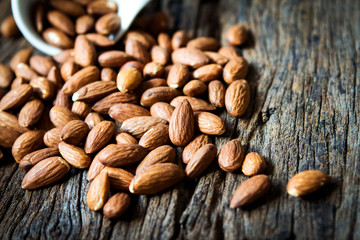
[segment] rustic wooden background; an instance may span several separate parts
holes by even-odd
[[[0,164],[0,239],[42,238],[46,239],[224,239],[360,239],[360,150],[359,145],[360,95],[360,1],[344,0],[319,1],[305,0],[290,1],[276,0],[263,1],[229,0],[210,1],[188,0],[165,0],[155,4],[156,8],[165,10],[173,16],[170,26],[185,29],[192,36],[213,36],[224,41],[223,33],[231,25],[237,23],[247,24],[253,33],[243,53],[252,65],[247,78],[251,86],[251,102],[245,117],[236,120],[225,112],[218,112],[226,122],[228,130],[224,136],[214,139],[219,148],[231,138],[240,137],[247,151],[257,151],[264,156],[269,166],[267,170],[273,185],[267,196],[246,208],[233,210],[228,207],[232,194],[245,177],[240,173],[223,173],[215,162],[204,176],[193,182],[182,183],[160,195],[149,197],[144,196],[134,197],[129,211],[119,221],[109,221],[100,213],[91,212],[86,205],[86,194],[89,184],[86,180],[86,171],[74,171],[60,184],[37,191],[23,191],[20,186],[24,173],[13,161],[9,155]],[[319,169],[328,173],[333,177],[332,181],[318,192],[304,198],[292,198],[287,195],[285,189],[287,180],[296,173],[307,169]],[[0,38],[0,62],[7,62],[16,50],[28,45],[23,38],[12,40]],[[9,1],[1,1],[0,6],[1,19],[10,13]]]

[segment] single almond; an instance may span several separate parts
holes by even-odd
[[[84,34],[88,32],[92,29],[94,28],[95,21],[93,17],[89,15],[83,15],[79,17],[76,20],[75,26],[75,30],[77,34]]]
[[[27,190],[31,190],[36,189],[53,184],[61,179],[70,171],[70,167],[68,163],[60,157],[51,157],[41,161],[29,170],[29,171],[25,176],[22,182],[22,188]]]
[[[15,73],[17,65],[20,63],[28,64],[28,62],[32,54],[33,50],[33,48],[26,48],[19,50],[11,59],[10,63],[10,67]]]
[[[13,129],[2,126],[0,126],[0,133],[1,131],[0,138],[0,146],[4,147],[5,148],[11,148],[16,140],[20,135],[20,133]]]
[[[299,173],[294,176],[288,181],[286,191],[287,189],[287,193],[293,197],[298,197],[303,196],[316,191],[329,181],[330,181],[331,177],[329,175],[322,172],[318,170],[307,170]]]
[[[182,155],[182,161],[186,164],[188,164],[193,155],[195,154],[197,150],[198,150],[203,146],[207,144],[211,144],[212,143],[211,139],[208,135],[204,134],[201,134],[197,136],[190,142],[188,144],[184,149]]]
[[[161,163],[149,166],[140,174],[135,176],[130,185],[129,189],[131,193],[135,194],[148,195],[152,195],[161,192],[170,187],[176,184],[182,180],[185,175],[183,169],[177,165],[172,163]]]
[[[43,138],[44,143],[47,147],[52,148],[58,148],[58,146],[61,141],[61,135],[62,127],[56,127],[58,128],[54,128],[46,132]]]
[[[194,133],[195,127],[195,120],[193,110],[188,100],[184,100],[176,107],[171,117],[169,125],[169,136],[172,143],[177,146],[185,146],[192,138]]]
[[[153,45],[156,45],[156,40],[150,35],[145,32],[141,31],[130,31],[126,34],[125,39],[125,45],[126,45],[128,41],[136,41],[140,43],[146,50],[150,49]]]
[[[169,102],[176,97],[181,95],[181,92],[175,89],[170,87],[160,86],[161,87],[157,87],[151,88],[147,90],[142,94],[140,102],[141,105],[146,107],[150,107],[154,104],[158,102]]]
[[[39,149],[43,146],[43,137],[45,132],[41,130],[32,130],[26,132],[19,136],[13,144],[12,149],[12,154],[16,162],[21,162],[20,161],[23,157],[29,153]]]
[[[27,84],[27,80],[26,82],[25,79],[21,77],[16,77],[14,80],[13,79],[10,87],[10,90],[12,90],[18,87],[23,84]],[[2,95],[3,97],[3,94]]]
[[[20,32],[12,15],[7,17],[1,22],[1,24],[0,28],[2,36],[7,37],[13,37],[19,35]]]
[[[103,81],[96,81],[91,83],[90,83],[81,88],[73,94],[72,99],[74,101],[82,101],[90,103],[98,100],[116,91],[117,87],[115,82]]]
[[[116,79],[117,75],[116,71],[111,68],[103,68],[101,71],[100,77],[102,81],[105,81],[116,82]]]
[[[101,114],[108,114],[109,109],[114,105],[121,103],[130,103],[134,104],[138,102],[137,97],[134,93],[132,93],[115,92],[104,98],[100,100],[94,104],[92,109],[97,112]]]
[[[59,67],[55,66],[54,66],[52,67],[51,67],[48,73],[46,78],[51,82],[59,89],[61,89],[64,83],[64,82],[61,76],[61,72]]]
[[[73,76],[75,73],[79,71],[79,65],[75,63],[75,61],[74,59],[70,59],[66,61],[61,65],[60,72],[62,78],[65,82],[69,80],[71,76]]]
[[[96,22],[95,27],[96,32],[97,32],[104,35],[108,35],[115,32],[119,30],[120,26],[120,19],[117,13],[108,13],[99,18]]]
[[[91,159],[85,152],[82,148],[69,144],[63,141],[62,140],[59,144],[59,151],[62,157],[71,165],[76,168],[82,169],[85,168],[89,167],[90,163],[91,163]]]
[[[88,207],[93,211],[97,211],[102,209],[108,198],[108,197],[110,190],[110,182],[106,171],[102,171],[93,181],[90,185],[89,189],[87,193],[87,197],[86,199]]]
[[[121,70],[120,71],[117,77],[117,85],[118,89],[122,92],[126,92],[135,90],[141,83],[142,81],[142,76],[140,72],[137,69],[133,68],[130,68]]]
[[[109,110],[109,116],[115,120],[121,123],[130,118],[138,116],[150,116],[150,112],[146,109],[142,107],[135,104],[127,103],[118,103],[120,104],[113,105]]]
[[[106,171],[108,175],[110,181],[110,185],[112,189],[128,191],[131,181],[134,177],[134,176],[135,175],[130,172],[120,168],[109,167],[107,165],[103,171]]]
[[[185,169],[185,175],[186,173],[188,179],[193,179],[201,175],[208,167],[213,161],[215,158],[217,154],[217,147],[213,144],[205,144],[205,145],[198,149],[193,155],[189,161]]]
[[[189,41],[187,44],[187,48],[193,48],[198,49],[202,51],[215,51],[218,49],[219,45],[218,41],[214,38],[208,37],[199,37]]]
[[[97,56],[97,53],[95,47],[92,42],[91,42],[83,35],[78,35],[75,40],[74,49],[74,57],[75,63],[79,64],[80,66],[85,67],[90,66],[95,64]]]
[[[101,67],[111,67],[116,68],[120,67],[124,64],[132,59],[132,57],[126,53],[122,51],[114,50],[110,51],[107,51],[100,54],[98,58],[98,61]]]
[[[96,155],[90,165],[87,175],[87,179],[88,181],[92,181],[105,167],[98,159],[97,155]]]
[[[141,162],[136,169],[136,175],[138,175],[142,173],[150,166],[161,163],[172,163],[175,161],[176,157],[176,153],[174,148],[168,145],[164,145],[156,148],[149,152]]]
[[[201,50],[189,48],[179,48],[173,52],[171,56],[173,63],[180,63],[191,67],[195,69],[205,65],[209,63],[209,59],[208,58]]]
[[[102,121],[104,120],[102,116],[99,114],[95,112],[93,112],[89,113],[86,117],[84,121],[87,123],[87,124],[90,130],[91,130],[98,124]]]
[[[251,152],[246,155],[244,160],[242,164],[242,172],[247,176],[251,176],[260,174],[264,172],[266,168],[266,163],[263,157],[258,153],[254,152]]]
[[[135,117],[125,120],[121,126],[120,131],[120,132],[124,132],[128,133],[138,139],[139,139],[151,128],[155,126],[163,124],[167,124],[167,121],[164,120],[160,118],[148,116],[142,116],[138,117]]]
[[[204,51],[205,55],[210,59],[210,62],[218,64],[222,66],[226,64],[228,61],[228,59],[220,54],[216,52],[208,51]]]
[[[151,50],[151,57],[152,61],[163,65],[164,66],[169,62],[170,58],[170,56],[168,50],[159,46],[153,46]]]
[[[225,57],[230,61],[231,60],[238,61],[242,61],[241,53],[239,49],[232,46],[222,46],[218,51],[219,54]]]
[[[110,219],[114,219],[118,218],[123,215],[125,211],[129,208],[131,201],[129,194],[125,193],[117,193],[110,197],[106,203],[103,208],[103,213],[106,218]]]
[[[164,68],[162,64],[155,62],[148,62],[144,67],[143,71],[143,75],[145,79],[157,78],[161,78],[162,77],[164,72]]]
[[[34,166],[41,161],[50,157],[52,157],[58,155],[59,155],[59,150],[56,148],[45,148],[33,152],[26,155],[23,158],[19,163],[19,167],[25,170],[26,171],[28,171]]]
[[[247,38],[248,32],[247,28],[243,25],[233,25],[226,31],[225,36],[226,41],[231,45],[239,45],[243,44],[246,40]]]
[[[125,48],[125,52],[129,55],[131,56],[138,61],[144,64],[150,62],[151,58],[149,52],[148,52],[146,47],[140,42],[136,40],[131,39],[127,39],[126,41]]]
[[[119,144],[138,144],[138,142],[134,137],[127,133],[123,133],[125,132],[121,133],[120,133],[116,135],[116,143]]]
[[[42,2],[36,2],[35,5],[32,10],[35,12],[35,23],[36,29],[38,33],[42,33],[43,29],[44,29],[45,21],[45,4]]]
[[[87,10],[88,14],[95,15],[102,15],[113,12],[117,12],[118,8],[117,3],[112,1],[108,1],[96,0],[98,1],[93,1],[88,4],[87,6]]]
[[[77,72],[68,79],[64,85],[62,89],[63,92],[68,95],[72,95],[82,87],[90,83],[98,80],[99,78],[100,72],[98,68],[94,66],[90,66],[84,68]]]
[[[26,128],[21,126],[19,123],[18,118],[14,115],[13,114],[2,111],[0,111],[0,127],[5,127],[13,130],[21,134],[27,132],[29,129]]]
[[[271,185],[271,183],[269,177],[265,175],[257,175],[255,176],[250,178],[241,183],[240,185],[234,193],[232,198],[230,202],[230,208],[235,208],[243,206],[253,202],[261,197],[266,194],[266,193],[269,189]]]
[[[214,106],[218,108],[221,108],[225,106],[225,97],[226,89],[224,85],[221,81],[217,80],[213,80],[215,81],[211,81],[208,86],[208,98],[210,103]]]
[[[14,76],[14,75],[9,67],[3,64],[0,64],[0,88],[5,88],[9,87],[13,80]]]
[[[68,35],[70,36],[74,36],[75,34],[75,26],[73,22],[67,15],[62,13],[62,12],[54,10],[47,12],[47,19],[50,24],[54,27],[62,31]]]
[[[225,66],[223,72],[223,78],[226,83],[230,84],[235,81],[240,79],[244,79],[246,76],[248,72],[248,63],[246,59],[241,57],[235,61],[236,60],[230,60]]]
[[[166,80],[162,78],[154,78],[149,80],[148,80],[141,83],[139,87],[137,88],[135,92],[140,96],[147,90],[151,88],[163,86],[167,86]]]
[[[180,49],[178,48],[185,47],[189,39],[189,38],[186,32],[182,30],[177,30],[179,31],[175,32],[171,40],[171,45],[173,50]]]
[[[73,120],[64,126],[61,132],[61,140],[64,141],[69,144],[76,145],[80,144],[89,131],[89,127],[88,126],[84,121],[80,120]]]
[[[42,34],[42,35],[46,42],[54,46],[59,48],[64,49],[72,48],[74,45],[74,41],[70,38],[63,32],[57,29],[53,28],[47,28]]]
[[[73,17],[77,17],[82,15],[85,14],[85,11],[83,7],[79,4],[73,1],[67,0],[57,1],[59,0],[50,0],[50,5],[54,8],[64,13]]]
[[[92,105],[88,103],[81,101],[74,101],[72,106],[71,111],[77,115],[80,119],[84,119],[91,111],[92,109]]]
[[[73,103],[70,96],[65,94],[62,90],[59,90],[57,93],[55,100],[53,101],[53,105],[55,106],[59,106],[64,107],[68,109],[71,109]]]
[[[55,85],[50,81],[44,77],[39,77],[32,79],[29,84],[32,88],[35,95],[44,100],[47,101],[51,100],[55,94]]]
[[[120,145],[113,144],[109,144],[109,145],[102,149],[98,154],[98,160],[103,164],[107,166],[115,167],[119,167],[133,164],[143,159],[143,157],[147,154],[147,150],[139,145],[137,144],[118,144]]]
[[[19,114],[19,124],[24,127],[29,127],[35,125],[40,119],[42,115],[44,109],[44,105],[42,101],[38,99],[34,99],[30,101],[29,101],[24,105]]]
[[[213,80],[220,79],[222,75],[223,71],[223,67],[221,65],[215,64],[210,64],[200,67],[193,72],[192,75],[194,79],[198,79],[206,83],[207,83]]]
[[[115,125],[113,122],[109,121],[103,121],[99,123],[89,132],[89,133],[86,140],[84,148],[86,153],[90,154],[95,152],[99,150],[105,146],[110,140],[113,136],[115,131]]]
[[[221,135],[226,131],[226,127],[224,122],[221,118],[214,114],[207,112],[196,112],[195,115],[195,122],[197,127],[202,133],[210,135]]]
[[[225,105],[228,112],[233,116],[237,117],[241,117],[246,111],[248,107],[250,100],[250,89],[249,85],[246,80],[238,80],[236,81],[235,81],[227,88],[225,96]]]
[[[151,116],[160,118],[165,120],[169,123],[173,112],[175,108],[168,103],[162,102],[158,102],[156,103],[155,103],[151,106],[150,111]]]
[[[241,144],[240,140],[236,139],[233,139],[225,144],[222,148],[219,154],[218,158],[218,162],[221,169],[228,172],[233,172],[240,168],[242,166],[244,159],[244,151]]]
[[[134,61],[129,61],[122,65],[120,69],[121,70],[128,68],[135,68],[141,72],[143,72],[144,66],[144,64],[138,61],[136,61],[132,60]]]
[[[32,94],[32,88],[29,84],[24,84],[14,89],[9,91],[8,93],[4,95],[0,101],[0,110],[6,111],[9,110],[17,108],[23,105],[29,98]]]
[[[168,53],[171,53],[172,51],[171,40],[169,35],[163,32],[158,34],[158,38],[157,41],[160,47],[167,50]]]
[[[167,125],[160,125],[154,127],[150,129],[141,137],[139,141],[139,145],[149,150],[152,150],[158,147],[169,143],[169,126]]]
[[[195,111],[212,111],[216,109],[214,106],[207,102],[201,99],[193,97],[187,96],[179,96],[175,98],[169,104],[175,107],[176,107],[182,102],[185,100],[187,100],[190,104],[194,112]]]
[[[69,122],[73,120],[79,120],[79,119],[75,113],[71,112],[68,108],[60,106],[53,106],[50,111],[50,118],[53,124],[57,127],[63,127]]]
[[[207,90],[207,85],[203,82],[199,80],[191,80],[184,86],[183,91],[185,95],[192,96],[200,96],[204,94]]]
[[[178,63],[175,63],[170,69],[167,79],[167,83],[169,87],[174,88],[178,88],[182,87],[188,82],[190,74],[189,71],[188,67],[186,65]]]
[[[21,77],[25,79],[26,81],[30,81],[30,80],[38,77],[38,74],[28,65],[24,63],[20,63],[16,66],[15,73],[17,77]]]
[[[63,50],[57,54],[53,56],[53,58],[57,63],[62,64],[67,61],[69,60],[73,60],[74,62],[74,49],[67,49]]]

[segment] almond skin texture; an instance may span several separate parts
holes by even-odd
[[[5,127],[15,131],[21,134],[27,132],[28,130],[27,128],[20,126],[18,122],[18,118],[16,116],[6,112],[0,111],[0,127]]]
[[[118,10],[118,7],[116,3],[112,1],[107,1],[97,0],[99,1],[94,1],[90,2],[87,6],[87,10],[88,14],[95,15],[103,15],[108,13],[115,12]]]
[[[30,81],[30,85],[32,88],[36,96],[46,101],[52,100],[55,93],[55,88],[54,84],[44,77],[37,77],[39,78],[35,78]]]
[[[90,165],[87,175],[87,179],[88,181],[92,181],[105,167],[98,159],[97,155],[96,155]]]
[[[228,61],[228,59],[220,54],[216,52],[208,51],[206,51],[204,52],[206,56],[210,59],[210,63],[211,62],[218,64],[222,66],[226,64]]]
[[[101,150],[98,154],[98,160],[103,164],[107,166],[115,167],[119,167],[129,165],[137,162],[141,160],[147,154],[147,150],[139,145],[137,144],[121,144],[117,145],[115,144],[111,144]]]
[[[148,62],[144,67],[143,71],[143,75],[145,79],[155,78],[159,78],[163,76],[164,71],[164,67],[160,63],[154,62]]]
[[[47,75],[47,79],[51,82],[59,89],[61,89],[64,83],[62,78],[61,75],[60,68],[56,66],[52,66],[54,67],[51,67]]]
[[[225,97],[226,89],[224,85],[221,81],[217,80],[213,80],[215,81],[211,81],[208,86],[208,94],[209,102],[214,106],[218,108],[221,108],[225,106]]]
[[[116,82],[117,73],[111,68],[103,68],[101,71],[101,80],[104,81]]]
[[[175,63],[170,69],[168,76],[167,81],[168,86],[172,88],[178,88],[182,87],[188,82],[190,73],[188,68],[186,65],[178,63],[177,64]]]
[[[303,196],[316,191],[329,181],[330,181],[331,177],[329,175],[322,172],[318,170],[307,170],[297,174],[290,179],[287,184],[287,193],[293,197],[298,197]]]
[[[151,50],[151,57],[152,61],[160,64],[165,65],[169,62],[170,58],[168,50],[159,46],[154,46]]]
[[[17,108],[21,106],[28,100],[32,93],[32,87],[28,84],[23,84],[16,88],[12,90],[11,90],[5,95],[1,98],[0,103],[0,110],[6,111],[9,110]]]
[[[119,133],[116,137],[116,143],[119,144],[138,144],[138,141],[133,137],[129,134],[127,133]]]
[[[194,153],[192,157],[189,161],[187,166],[186,167],[185,172],[187,176],[188,179],[193,179],[199,176],[205,171],[215,158],[217,154],[217,147],[213,144],[206,144],[199,149]]]
[[[130,205],[131,201],[129,194],[125,193],[116,193],[116,194],[110,197],[104,206],[103,209],[104,216],[109,219],[114,219],[118,218],[123,215]]]
[[[194,97],[195,96],[200,96],[204,94],[207,90],[207,85],[201,81],[199,80],[192,80],[185,85],[183,89],[184,94],[190,96]]]
[[[84,15],[77,18],[75,25],[75,30],[77,34],[82,34],[86,33],[91,30],[94,26],[95,20],[94,22],[94,18],[88,15]]]
[[[109,116],[115,120],[121,123],[125,122],[124,121],[133,117],[142,116],[150,116],[150,112],[146,109],[142,107],[135,104],[127,103],[122,103],[114,105],[109,109]]]
[[[24,127],[29,127],[35,125],[40,119],[42,115],[44,109],[44,105],[42,101],[38,99],[34,99],[34,100],[29,101],[24,105],[19,114],[19,124]]]
[[[101,67],[111,67],[115,68],[120,67],[127,62],[133,59],[132,58],[132,57],[126,53],[122,51],[112,50],[113,51],[109,51],[101,53],[98,58],[98,61]]]
[[[175,108],[168,103],[162,102],[157,102],[151,106],[150,111],[151,116],[161,118],[169,122],[170,122],[171,117],[173,112]]]
[[[94,128],[97,124],[104,120],[102,116],[100,114],[93,112],[89,113],[86,117],[84,121],[87,123],[87,124],[90,130]]]
[[[130,69],[126,69],[120,70],[120,71],[117,77],[117,86],[119,90],[119,91],[124,92],[132,91],[136,89],[141,83],[143,79],[141,74],[137,69],[133,68],[128,68]]]
[[[73,145],[77,145],[80,144],[89,131],[89,127],[88,126],[84,121],[80,120],[74,120],[69,122],[69,123],[65,125],[61,132],[61,140],[65,141],[65,142]]]
[[[195,120],[197,128],[199,129],[201,133],[204,133],[210,135],[221,135],[226,131],[226,127],[225,124],[221,118],[214,114],[207,112],[196,112],[195,115]]]
[[[110,182],[106,171],[102,171],[93,181],[90,185],[89,189],[87,193],[87,197],[86,199],[88,207],[93,211],[97,211],[102,209],[107,200],[110,190]]]
[[[220,79],[222,75],[223,71],[223,69],[221,65],[215,64],[209,64],[196,69],[192,74],[194,79],[198,79],[204,82],[205,83],[207,83],[213,80]]]
[[[186,99],[190,104],[194,112],[195,111],[212,111],[216,109],[216,107],[215,107],[209,103],[201,99],[195,97],[185,96],[179,96],[175,98],[169,104],[175,107],[176,107],[182,102]]]
[[[244,159],[244,152],[241,143],[238,139],[233,139],[225,144],[222,148],[219,154],[218,159],[219,164],[220,168],[227,172],[233,172],[240,168],[242,166]]]
[[[230,60],[225,66],[223,72],[223,78],[226,83],[230,84],[236,80],[243,79],[245,78],[248,72],[248,63],[246,59],[241,57],[235,61],[236,60]]]
[[[158,36],[158,43],[161,48],[166,49],[168,53],[171,53],[172,51],[171,40],[169,35],[165,33],[159,33]]]
[[[197,136],[184,148],[182,155],[182,160],[185,164],[189,164],[188,163],[197,150],[201,148],[203,146],[207,144],[211,144],[212,143],[211,139],[208,135],[202,134],[201,134]]]
[[[208,37],[199,37],[189,41],[187,44],[187,48],[193,48],[198,49],[204,51],[215,51],[217,50],[219,45],[218,41],[214,38]]]
[[[107,48],[107,47],[111,47],[115,45],[115,41],[114,41],[110,39],[106,36],[96,33],[89,33],[84,36],[88,39],[88,40],[96,46]]]
[[[14,75],[9,67],[3,64],[0,64],[0,88],[5,88],[9,87],[13,80],[14,76]]]
[[[123,169],[119,168],[115,168],[106,166],[104,170],[102,171],[106,171],[108,175],[110,182],[111,188],[113,189],[127,191],[129,190],[129,187],[132,180],[134,178],[134,174],[131,173]]]
[[[171,56],[173,62],[176,63],[180,63],[191,67],[196,69],[209,63],[209,60],[207,56],[201,51],[197,49],[185,48],[181,48],[174,51]]]
[[[59,143],[59,149],[60,153],[65,160],[71,165],[76,168],[82,169],[85,168],[89,167],[90,163],[91,163],[91,159],[85,152],[82,148],[74,146],[75,145],[68,144],[63,141]]]
[[[230,60],[239,61],[239,62],[243,61],[243,58],[241,57],[241,53],[238,48],[236,48],[232,46],[222,46],[218,51],[219,54],[225,57],[230,61]]]
[[[246,111],[248,107],[250,100],[250,89],[249,85],[246,80],[238,80],[234,82],[227,88],[225,96],[225,105],[228,112],[233,116],[237,117],[241,117]]]
[[[176,97],[181,95],[181,92],[173,88],[169,87],[161,86],[162,87],[157,87],[151,88],[147,90],[142,94],[140,102],[141,105],[146,107],[150,107],[154,104],[158,102],[169,102]]]
[[[69,79],[64,85],[62,89],[63,92],[68,95],[72,95],[82,87],[90,83],[98,80],[99,78],[100,72],[98,68],[94,66],[90,66],[85,68],[84,68],[77,72],[72,76]]]
[[[149,130],[143,135],[139,141],[139,145],[149,150],[152,150],[160,146],[167,144],[169,141],[169,126],[167,125],[160,125],[155,127],[154,127]]]
[[[252,176],[260,174],[264,172],[266,168],[266,163],[263,157],[258,153],[254,152],[251,152],[246,155],[242,165],[242,172],[247,176]]]
[[[105,15],[104,15],[98,19],[95,25],[95,28],[96,32],[97,32],[104,35],[108,35],[115,32],[119,30],[120,26],[120,20],[119,16],[115,13],[109,13]]]
[[[148,153],[138,166],[136,170],[136,175],[138,175],[144,172],[149,166],[154,165],[160,163],[172,163],[175,161],[176,157],[176,153],[174,148],[168,145],[164,145],[159,147],[158,147]]]
[[[26,132],[18,137],[14,143],[12,147],[12,154],[16,162],[20,162],[21,159],[26,155],[41,148],[43,145],[43,137],[45,132],[41,130],[32,130],[27,132]]]
[[[54,27],[64,32],[68,35],[73,36],[75,35],[75,28],[74,24],[70,18],[66,15],[58,11],[51,11],[47,12],[47,18],[50,24]]]
[[[50,3],[51,6],[56,9],[68,15],[75,17],[81,16],[81,15],[85,14],[85,11],[81,5],[73,1],[66,0],[62,1],[55,0],[51,0]]]
[[[169,125],[169,136],[172,143],[177,146],[184,146],[190,141],[193,136],[195,128],[195,120],[193,110],[190,104],[187,100],[185,100],[179,104],[175,109],[171,117],[171,119]]]
[[[83,119],[90,113],[92,109],[92,105],[88,103],[81,101],[75,101],[72,106],[71,111],[76,114],[79,118]]]
[[[25,170],[26,171],[30,170],[31,168],[39,162],[50,157],[52,157],[58,155],[59,155],[59,150],[56,148],[43,148],[45,149],[41,149],[28,154],[20,161],[19,166],[21,168]]]
[[[58,145],[61,141],[61,135],[62,127],[57,127],[59,128],[54,128],[46,132],[43,138],[44,143],[47,147],[52,148],[58,148]]]
[[[26,49],[19,50],[12,58],[10,62],[10,67],[15,73],[16,68],[19,63],[22,63],[27,64],[32,54],[33,50],[33,48],[24,48]]]
[[[108,114],[109,109],[113,106],[120,103],[132,103],[134,104],[138,102],[137,97],[134,93],[129,93],[115,92],[105,97],[94,104],[93,109],[95,111],[101,114]]]
[[[74,62],[74,50],[72,49],[66,49],[64,50],[63,50],[59,53],[53,56],[53,59],[58,63],[62,64],[67,61],[69,60],[73,60]]]
[[[144,66],[144,64],[138,61],[129,61],[127,62],[123,65],[121,66],[120,70],[122,70],[128,68],[136,68],[138,71],[143,72]]]
[[[0,146],[4,147],[5,148],[11,148],[16,140],[20,135],[21,134],[13,129],[2,126],[0,126],[0,132],[1,130],[0,139]]]
[[[67,108],[65,107],[59,106],[56,106],[52,107],[49,114],[50,114],[50,118],[52,123],[57,127],[63,127],[69,122],[73,120],[79,120],[79,118],[72,112]]]
[[[102,121],[93,128],[89,133],[86,140],[84,148],[86,153],[91,154],[89,153],[93,153],[97,151],[106,145],[110,140],[114,134],[115,130],[115,125],[113,122],[109,121]]]
[[[178,30],[180,31],[175,32],[171,40],[171,45],[173,50],[180,49],[178,48],[185,47],[189,39],[189,38],[186,32],[182,30]]]
[[[72,99],[74,101],[82,101],[90,103],[94,102],[116,91],[117,91],[117,87],[115,83],[116,82],[100,81],[96,81],[86,85],[73,94]]]
[[[54,46],[59,48],[64,49],[72,48],[74,45],[74,41],[70,38],[63,32],[54,28],[47,28],[42,34],[42,35],[46,42]]]
[[[68,109],[71,109],[73,103],[71,99],[68,95],[64,94],[65,93],[61,90],[60,89],[57,93],[55,100],[53,101],[53,105],[55,106],[59,106],[64,107]]]
[[[125,48],[125,52],[136,60],[144,64],[145,64],[151,61],[151,58],[149,52],[148,52],[146,47],[143,44],[136,40],[131,39],[127,39],[129,40],[126,40]]]
[[[271,185],[271,183],[269,177],[265,175],[257,175],[255,176],[250,178],[241,183],[240,185],[234,193],[232,198],[230,202],[230,208],[235,208],[247,205],[248,204],[253,202],[261,197],[266,194],[266,193],[269,189]]]
[[[166,80],[162,78],[156,78],[142,82],[140,86],[136,89],[136,93],[140,96],[147,90],[151,88],[163,86],[167,86]]]
[[[85,67],[92,65],[94,65],[97,57],[95,46],[83,35],[80,35],[76,37],[74,48],[75,58],[75,63],[79,64],[80,66]]]
[[[33,79],[38,77],[38,74],[28,65],[24,63],[20,63],[16,66],[15,73],[17,75],[15,76],[24,78],[24,80],[29,81]]]
[[[247,39],[248,31],[246,27],[242,25],[233,25],[226,31],[225,38],[227,42],[231,45],[239,45],[243,44],[246,40]]]
[[[182,180],[185,176],[184,172],[178,165],[171,163],[161,163],[159,164],[151,165],[144,170],[140,175],[136,175],[132,181],[129,188],[130,192],[134,194],[148,195],[152,195],[161,192],[170,187],[176,184]]]
[[[22,182],[22,188],[27,190],[31,190],[39,188],[53,184],[61,179],[69,172],[70,168],[69,164],[64,160],[60,157],[51,157],[41,161],[32,168],[25,176]]]
[[[74,59],[70,59],[66,61],[61,65],[60,71],[61,77],[62,77],[64,81],[68,81],[70,78],[72,76],[77,72],[79,71],[79,65],[75,63]]]
[[[138,117],[135,117],[125,120],[121,126],[120,131],[120,132],[124,132],[128,133],[138,139],[139,139],[151,128],[158,125],[163,124],[167,124],[167,121],[164,120],[160,118],[147,116],[142,116]]]

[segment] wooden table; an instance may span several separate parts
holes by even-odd
[[[253,34],[242,54],[252,63],[247,79],[251,86],[251,103],[245,116],[237,119],[222,111],[218,112],[225,121],[228,129],[224,136],[214,139],[219,148],[231,138],[240,138],[247,151],[257,151],[264,156],[268,164],[267,173],[273,182],[270,191],[264,198],[246,208],[233,210],[228,207],[232,194],[240,183],[247,178],[240,173],[224,173],[214,162],[204,176],[192,182],[184,182],[160,195],[134,197],[129,211],[119,221],[109,221],[100,213],[91,212],[86,205],[86,194],[89,184],[86,178],[86,171],[72,171],[62,183],[38,191],[23,191],[20,186],[24,173],[10,157],[0,163],[0,239],[42,238],[46,239],[223,239],[360,239],[360,150],[359,145],[360,101],[360,1],[345,0],[341,1],[288,1],[278,0],[260,1],[230,0],[210,1],[188,0],[163,0],[156,6],[173,15],[171,27],[184,29],[192,36],[213,36],[225,43],[223,34],[228,27],[236,23],[247,24]],[[330,174],[332,181],[318,192],[303,198],[293,198],[286,194],[286,183],[291,176],[305,169],[319,169]],[[28,45],[24,39],[12,40],[1,38],[0,51],[0,61],[7,62],[16,50]],[[3,19],[10,11],[8,1],[0,1],[0,15]]]

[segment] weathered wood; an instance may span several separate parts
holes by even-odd
[[[231,25],[237,23],[247,24],[253,33],[243,53],[251,64],[247,79],[251,87],[251,100],[249,109],[244,117],[237,119],[223,111],[217,112],[225,121],[228,129],[224,136],[215,138],[215,142],[219,148],[232,138],[240,138],[247,151],[257,151],[264,156],[268,164],[267,172],[270,176],[273,186],[265,197],[246,208],[233,210],[228,207],[233,192],[246,177],[239,173],[224,173],[214,162],[204,176],[192,182],[182,182],[172,189],[156,196],[132,197],[131,209],[118,221],[109,221],[99,213],[91,212],[86,205],[86,194],[89,184],[86,179],[86,171],[72,171],[62,183],[38,191],[23,191],[20,186],[24,173],[11,159],[7,152],[5,161],[0,162],[0,239],[40,238],[45,239],[105,239],[274,239],[360,239],[360,148],[359,144],[360,36],[360,2],[348,0],[340,1],[296,1],[274,0],[265,1],[225,0],[213,1],[165,0],[156,6],[172,14],[171,27],[185,29],[192,37],[210,35],[224,41],[224,32]],[[307,197],[296,199],[287,195],[285,189],[287,180],[296,173],[308,169],[320,169],[333,176],[331,182],[319,191]],[[0,62],[7,62],[16,50],[28,45],[23,38],[12,40],[0,38]],[[0,1],[0,15],[2,20],[10,11],[9,1]]]

